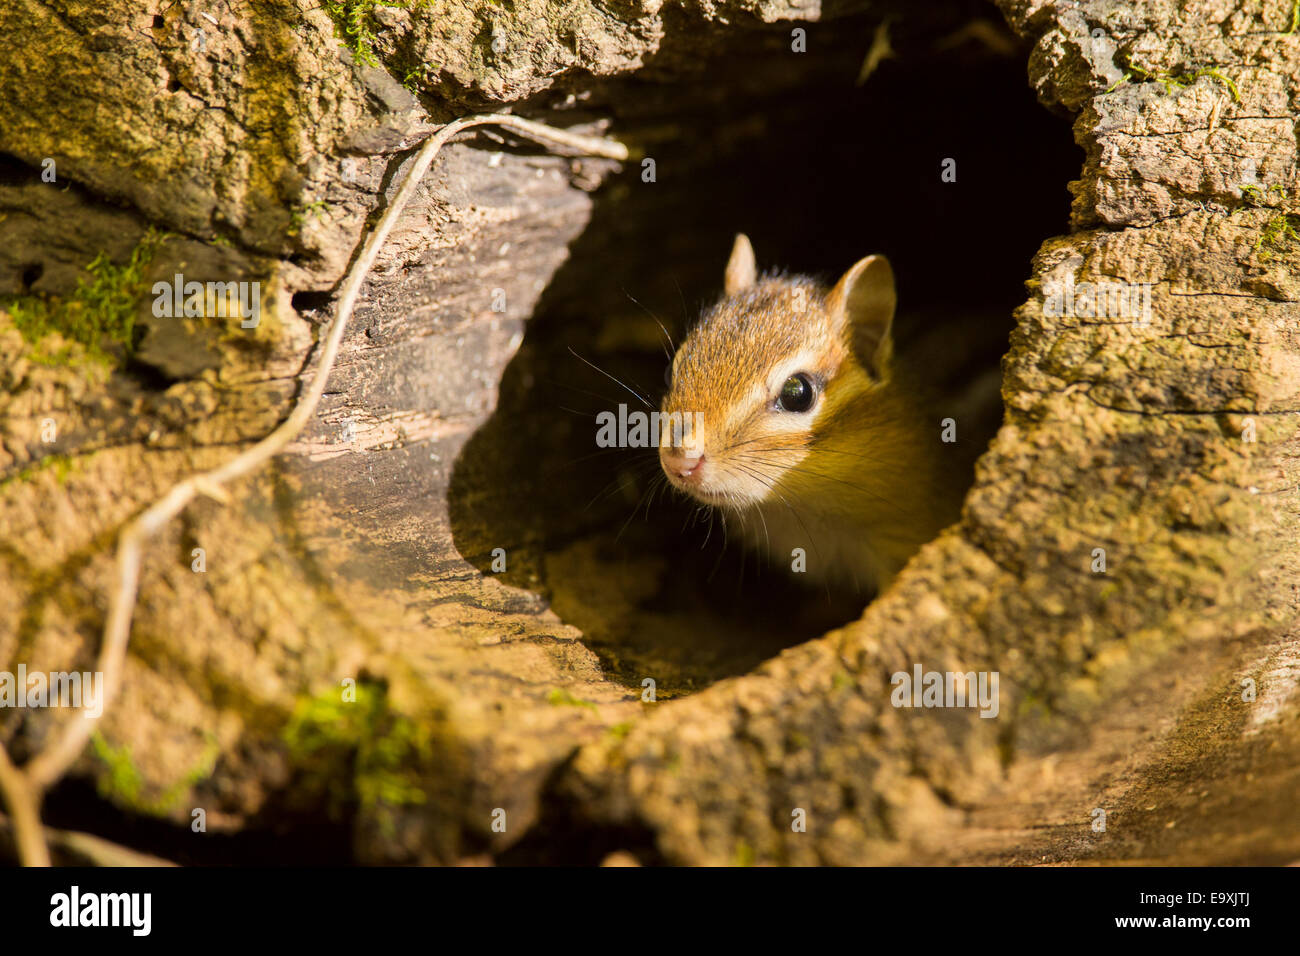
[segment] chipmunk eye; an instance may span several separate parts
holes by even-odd
[[[786,380],[781,390],[777,403],[783,410],[791,412],[807,412],[812,406],[816,396],[815,388],[809,377],[803,373],[799,373]]]

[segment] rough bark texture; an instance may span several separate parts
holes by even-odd
[[[1068,234],[1042,243],[1002,366],[1005,422],[981,462],[960,523],[931,543],[859,620],[784,650],[790,635],[688,603],[661,604],[682,569],[651,531],[631,531],[646,551],[618,551],[604,511],[585,515],[565,479],[521,474],[561,426],[515,414],[550,361],[519,342],[534,311],[574,317],[568,342],[653,341],[654,325],[601,321],[609,302],[574,305],[601,262],[701,258],[689,229],[666,229],[653,249],[598,244],[659,201],[629,197],[608,163],[551,156],[483,135],[447,149],[380,258],[315,422],[290,450],[225,506],[203,501],[157,540],[146,562],[125,687],[78,772],[124,813],[162,820],[147,851],[182,861],[256,857],[237,835],[298,834],[330,814],[348,848],[307,837],[284,852],[375,861],[593,861],[621,849],[648,863],[1287,861],[1300,857],[1297,588],[1300,242],[1294,241],[1300,46],[1285,3],[1003,3],[1001,12],[1030,49],[1029,80],[1044,105],[1071,117],[1084,156]],[[7,34],[30,38],[0,73],[0,276],[5,294],[70,296],[97,253],[122,264],[153,226],[167,233],[132,286],[144,332],[131,359],[33,345],[0,313],[0,661],[46,671],[88,667],[99,641],[116,531],[168,485],[271,430],[312,368],[328,296],[414,138],[451,114],[524,101],[534,115],[612,129],[651,156],[688,137],[699,170],[773,138],[811,89],[859,62],[879,18],[807,4],[413,4],[410,9],[356,6],[376,39],[348,53],[325,12],[304,0],[231,3],[211,22],[178,5],[19,0],[0,13]],[[263,321],[152,318],[147,289],[174,275],[263,281]],[[890,675],[918,663],[931,670],[1000,672],[1001,714],[892,708]],[[1151,322],[1052,316],[1043,303],[1067,276],[1152,284]],[[57,711],[0,714],[0,739],[18,759],[40,747]],[[903,34],[960,36],[963,10],[897,27]],[[805,22],[827,55],[787,59],[791,21]],[[50,810],[84,823],[86,797],[75,781]],[[339,705],[339,682],[360,681],[359,704]],[[998,189],[1015,198],[1017,167],[1004,163]],[[195,807],[206,809],[209,834],[189,831]],[[491,573],[494,547],[509,554],[509,573]],[[45,158],[55,160],[59,186],[40,181]],[[645,675],[668,691],[643,703]],[[1258,682],[1258,700],[1242,701],[1242,678]]]

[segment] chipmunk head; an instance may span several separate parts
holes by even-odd
[[[798,466],[837,428],[851,427],[864,399],[885,386],[889,378],[892,349],[890,328],[895,307],[894,279],[888,260],[876,255],[859,260],[830,291],[807,277],[758,276],[750,240],[738,234],[725,273],[725,298],[703,315],[675,355],[662,413],[682,416],[683,427],[661,429],[660,464],[671,483],[703,503],[743,508],[800,492]]]

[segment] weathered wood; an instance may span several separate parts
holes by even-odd
[[[159,537],[147,559],[124,692],[77,769],[125,811],[172,822],[165,844],[138,848],[181,862],[212,859],[191,809],[204,808],[211,832],[256,834],[334,815],[361,860],[593,860],[622,849],[647,862],[1288,861],[1298,856],[1295,781],[1296,412],[1300,411],[1297,244],[1272,225],[1294,209],[1298,46],[1280,5],[1262,20],[1221,3],[1062,7],[1034,2],[1001,5],[1030,45],[1030,81],[1048,107],[1073,116],[1085,168],[1073,189],[1072,233],[1042,243],[1003,365],[1006,422],[984,456],[961,522],[925,550],[861,619],[767,577],[740,581],[734,551],[710,579],[717,553],[664,504],[618,534],[645,486],[632,459],[610,466],[583,456],[591,438],[581,417],[556,410],[630,399],[568,351],[613,364],[641,388],[657,385],[659,326],[629,296],[672,330],[717,285],[726,238],[754,231],[761,263],[830,270],[884,247],[921,307],[912,314],[978,358],[1001,336],[991,267],[1020,280],[981,222],[846,173],[838,205],[806,183],[863,157],[953,147],[921,121],[910,146],[883,106],[850,98],[876,19],[812,4],[375,9],[375,67],[337,45],[327,17],[301,0],[237,8],[217,27],[179,8],[21,0],[0,12],[0,26],[32,39],[24,68],[0,70],[0,292],[70,296],[98,253],[123,264],[151,226],[166,231],[137,288],[143,334],[133,361],[44,363],[0,311],[0,662],[66,669],[94,658],[115,533],[154,496],[274,428],[315,363],[330,291],[419,135],[465,108],[514,103],[616,133],[659,161],[660,183],[481,133],[447,149],[380,258],[317,416],[287,454],[227,505],[204,501]],[[925,116],[955,80],[940,65],[988,47],[942,10],[898,19],[903,108]],[[175,274],[264,283],[264,318],[256,331],[223,319],[155,319],[144,292]],[[889,706],[889,675],[920,664],[1001,673],[1001,715]],[[1152,285],[1152,322],[1054,317],[1043,308],[1054,282],[1105,277]],[[39,747],[59,713],[0,714],[0,742],[20,761]],[[981,184],[1005,218],[1021,211],[1011,161],[965,159],[999,173]],[[933,297],[934,276],[978,289],[966,314]],[[791,55],[791,25],[808,28],[816,55]],[[353,711],[339,704],[340,681],[366,690]],[[642,678],[660,685],[657,703],[642,703]],[[808,832],[791,831],[791,810],[808,811]],[[1259,698],[1242,702],[1240,679],[1254,678]],[[1091,829],[1097,807],[1110,811],[1104,834]]]

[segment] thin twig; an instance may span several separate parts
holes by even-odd
[[[26,866],[50,866],[49,853],[40,819],[40,793],[28,783],[23,774],[11,761],[4,747],[0,745],[0,791],[3,795],[12,819],[15,841],[20,859]]]
[[[62,830],[46,826],[43,830],[46,844],[74,865],[87,864],[100,867],[173,867],[178,865],[172,861],[141,852],[85,832]],[[0,837],[13,839],[18,836],[13,820],[0,813]]]
[[[627,147],[614,141],[571,133],[511,115],[485,114],[455,120],[441,127],[424,142],[397,192],[371,234],[366,239],[342,286],[336,317],[325,342],[314,378],[286,420],[262,440],[217,468],[183,480],[126,527],[119,538],[117,553],[117,585],[112,593],[97,668],[103,675],[102,703],[106,709],[120,681],[138,592],[142,545],[201,493],[225,502],[224,484],[249,474],[285,448],[311,419],[322,395],[359,293],[378,252],[439,151],[457,133],[477,125],[498,125],[545,143],[553,143],[582,153],[620,160],[628,158]],[[0,789],[11,812],[23,864],[48,866],[49,856],[40,824],[39,807],[45,792],[69,770],[89,740],[98,718],[84,713],[63,722],[50,743],[19,771],[0,747]]]

